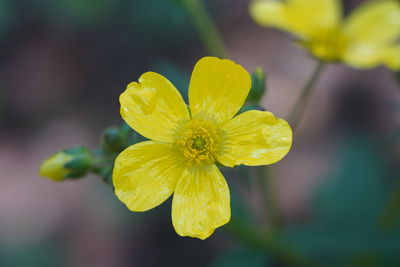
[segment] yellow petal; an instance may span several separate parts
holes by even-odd
[[[171,82],[161,75],[153,72],[147,72],[140,77],[138,82],[133,82],[129,84],[127,88],[120,96],[121,109],[120,111],[123,118],[132,128],[142,135],[150,139],[163,142],[172,142],[174,133],[179,124],[189,119],[189,114],[184,101],[178,91]]]
[[[249,8],[250,14],[255,21],[259,24],[263,26],[270,26],[277,27],[283,29],[288,29],[288,22],[286,14],[286,7],[283,2],[258,0],[251,3]]]
[[[50,157],[44,161],[40,167],[39,174],[42,176],[50,178],[52,180],[56,181],[60,181],[64,180],[67,175],[69,174],[70,170],[69,170],[63,166],[74,158],[74,157],[68,154],[61,151],[60,151]]]
[[[380,1],[371,1],[363,5],[352,13],[344,25],[344,30],[351,43],[366,43],[385,44],[394,42],[398,38],[400,37],[400,3],[394,0],[382,0]]]
[[[290,26],[294,32],[309,38],[315,39],[326,38],[327,35],[339,25],[342,14],[341,0],[288,0],[287,3],[288,14],[287,15],[290,21]]]
[[[158,143],[151,141],[146,141],[130,146],[119,155],[116,160],[113,172],[113,182],[115,189],[115,193],[120,200],[132,211],[146,211],[159,205],[167,199],[173,192],[177,181],[183,171],[175,159],[173,149],[171,145]]]
[[[172,219],[174,227],[177,233],[182,236],[187,236],[196,237],[201,239],[205,239],[211,235],[217,227],[224,225],[230,220],[230,200],[229,189],[223,176],[215,165],[209,165],[204,167],[188,168],[177,184],[173,198],[172,209]]]
[[[387,51],[385,58],[385,63],[390,69],[395,70],[400,70],[400,45],[396,45],[398,46],[394,46]]]
[[[283,1],[261,0],[255,0],[250,6],[250,13],[255,21],[264,26],[271,26],[281,28],[299,36],[304,39],[316,39],[326,38],[330,31],[334,30],[339,24],[341,17],[341,2],[337,0],[293,0]]]
[[[384,63],[388,47],[386,45],[382,45],[370,43],[354,43],[349,45],[342,55],[342,60],[347,64],[356,68],[362,69],[375,67],[379,65]]]
[[[223,60],[213,57],[204,57],[198,61],[194,68],[191,78],[189,89],[189,100],[192,117],[206,119],[214,121],[218,123],[227,121],[237,113],[243,104],[249,92],[251,85],[251,79],[249,74],[244,68],[230,60]]]
[[[269,112],[252,110],[243,113],[237,116],[222,127],[222,139],[221,150],[217,157],[218,161],[224,165],[231,167],[242,164],[253,166],[260,165],[265,165],[274,163],[282,159],[290,150],[292,142],[292,130],[286,121],[275,118],[273,114]]]

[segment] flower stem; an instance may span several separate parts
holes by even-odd
[[[381,230],[389,231],[393,229],[396,225],[397,220],[399,219],[400,205],[400,181],[398,181],[395,185],[393,190],[385,207],[378,221],[378,225]]]
[[[207,51],[211,55],[223,58],[227,58],[228,56],[224,44],[215,24],[211,18],[202,0],[180,0],[182,4],[187,10],[190,15],[195,26],[204,45]]]
[[[315,86],[314,86],[324,67],[325,66],[323,62],[318,62],[315,69],[307,82],[303,88],[300,95],[295,104],[289,115],[289,122],[291,122],[291,125],[294,131],[295,131],[303,115],[305,109],[310,97],[312,94],[314,90]]]
[[[267,217],[268,223],[265,224],[266,226],[265,232],[274,234],[280,231],[281,225],[281,217],[277,199],[276,190],[275,180],[273,179],[273,175],[271,175],[271,168],[268,166],[260,166],[258,167],[254,167],[257,172],[257,178],[261,192],[263,204]]]
[[[304,255],[298,252],[292,248],[290,244],[281,240],[275,235],[271,234],[265,235],[265,236],[254,231],[254,229],[233,220],[232,219],[229,225],[229,229],[234,236],[242,242],[257,250],[265,251],[269,254],[275,256],[278,261],[283,263],[287,266],[309,266],[307,267],[317,266],[314,262]]]

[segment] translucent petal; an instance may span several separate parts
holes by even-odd
[[[353,66],[353,67],[362,69],[375,67],[379,65],[384,63],[387,50],[387,46],[368,43],[355,43],[350,45],[349,45],[345,51],[342,56],[342,60],[347,64]]]
[[[253,1],[250,5],[250,9],[249,7],[250,14],[255,21],[259,24],[263,26],[272,26],[277,27],[283,29],[288,29],[288,23],[286,13],[286,7],[283,2],[258,0],[259,1]]]
[[[223,60],[213,57],[204,57],[198,61],[194,68],[191,78],[189,89],[189,98],[191,114],[193,118],[199,118],[211,120],[218,123],[227,121],[236,114],[243,104],[249,92],[251,85],[251,79],[249,74],[244,68],[230,60]]]
[[[396,45],[398,46],[394,46],[387,51],[385,58],[385,63],[390,69],[395,70],[395,71],[400,70],[400,45]]]
[[[364,43],[359,43],[357,44],[351,44],[343,55],[343,61],[352,66],[358,68],[362,69],[375,67],[383,64],[393,70],[400,70],[400,45],[387,45]]]
[[[393,43],[396,39],[400,37],[400,3],[396,1],[386,0],[380,1],[371,1],[363,5],[352,13],[346,22],[345,21],[344,29],[351,43],[369,43],[382,44]]]
[[[330,32],[338,27],[342,13],[341,2],[337,0],[290,0],[286,1],[260,0],[255,0],[250,6],[250,13],[255,21],[264,26],[272,26],[286,30],[305,39],[318,39],[325,38]]]
[[[129,84],[127,88],[120,96],[121,109],[120,111],[123,118],[132,128],[142,135],[150,139],[163,142],[172,142],[175,129],[184,121],[189,120],[189,114],[185,103],[182,97],[172,83],[161,75],[153,72],[146,72],[139,78],[139,82],[133,82]]]
[[[317,39],[326,38],[329,32],[337,28],[340,22],[342,14],[342,10],[341,1],[337,0],[287,0],[287,8],[288,12],[287,14],[290,26],[294,32],[307,38]]]
[[[173,197],[172,210],[172,219],[174,227],[177,233],[182,236],[187,236],[196,237],[201,239],[205,239],[211,235],[217,227],[224,225],[230,220],[230,198],[229,189],[223,176],[215,165],[209,165],[204,167],[188,168],[178,183]]]
[[[242,164],[253,166],[258,165],[265,165],[274,163],[282,159],[290,150],[292,142],[292,130],[286,121],[275,118],[273,114],[269,112],[252,110],[243,113],[237,116],[223,126],[222,130],[223,134],[222,137],[223,141],[220,152],[217,156],[218,161],[224,165],[231,167]]]
[[[113,182],[115,189],[115,193],[120,200],[132,211],[145,211],[153,208],[159,205],[167,199],[174,191],[178,178],[181,177],[183,170],[177,162],[175,157],[175,153],[172,146],[167,144],[163,144],[151,141],[146,141],[131,146],[124,150],[116,159],[113,174]]]

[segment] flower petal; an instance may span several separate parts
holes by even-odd
[[[341,1],[335,0],[288,0],[287,3],[288,14],[287,15],[290,21],[290,26],[294,32],[309,38],[316,39],[325,38],[326,35],[333,30],[338,27],[342,16],[342,10]]]
[[[264,26],[272,26],[286,30],[306,39],[315,38],[319,39],[326,36],[327,34],[338,26],[341,18],[342,10],[340,1],[336,0],[293,0],[283,1],[257,0],[250,5],[250,14],[258,23]]]
[[[223,60],[213,57],[204,57],[198,61],[194,68],[191,78],[189,89],[189,100],[192,117],[212,120],[218,123],[227,121],[237,113],[243,104],[249,92],[251,85],[251,79],[249,74],[244,68],[230,60]]]
[[[385,63],[390,69],[395,70],[400,70],[400,45],[396,45],[398,46],[394,46],[387,51],[385,59]]]
[[[283,2],[273,1],[258,0],[251,3],[249,8],[250,14],[255,21],[259,24],[263,26],[271,26],[283,29],[288,29],[288,23],[286,13],[286,6]]]
[[[196,237],[201,239],[205,239],[211,235],[217,227],[224,225],[230,220],[230,198],[229,189],[225,180],[221,173],[215,165],[208,165],[210,166],[188,168],[177,184],[173,198],[172,209],[172,222],[177,233],[182,236],[187,236]]]
[[[124,150],[116,159],[113,174],[113,182],[115,189],[115,193],[120,200],[127,205],[128,209],[135,211],[145,211],[153,208],[159,205],[163,202],[173,193],[177,181],[183,171],[176,162],[173,149],[171,145],[158,143],[151,141],[146,141],[131,146]]]
[[[388,49],[387,45],[383,45],[371,43],[354,43],[349,45],[342,55],[342,60],[347,64],[356,68],[362,69],[375,67],[379,65],[384,63],[387,56]]]
[[[185,103],[178,91],[170,81],[161,75],[153,72],[146,72],[139,78],[139,82],[133,82],[129,84],[127,88],[120,96],[121,109],[120,111],[123,118],[131,127],[139,133],[147,138],[163,142],[173,142],[174,131],[181,122],[189,119],[189,114]]]
[[[265,165],[274,163],[282,159],[290,150],[292,142],[292,130],[286,121],[275,118],[272,113],[263,111],[252,110],[243,113],[237,116],[223,126],[222,131],[223,132],[222,139],[225,140],[221,145],[222,150],[217,157],[218,161],[224,165],[231,167],[242,164],[253,166],[260,165]]]
[[[363,43],[384,44],[393,43],[396,39],[400,37],[400,3],[393,0],[386,0],[382,1],[371,1],[368,3],[363,5],[352,13],[344,25],[344,30],[348,37],[351,43]]]

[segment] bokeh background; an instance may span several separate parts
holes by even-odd
[[[230,232],[230,227],[221,227],[206,241],[180,237],[174,232],[170,217],[170,200],[155,209],[145,213],[131,213],[116,198],[111,189],[97,177],[91,176],[79,180],[56,183],[38,176],[38,168],[42,160],[61,148],[82,145],[97,148],[101,131],[108,126],[121,124],[118,97],[128,83],[137,79],[141,73],[150,70],[162,73],[183,91],[187,86],[191,70],[197,60],[207,54],[187,12],[176,0],[0,0],[0,266],[123,266],[285,266],[273,250],[261,249],[247,244]],[[400,86],[391,72],[383,67],[365,71],[357,70],[341,65],[329,65],[322,75],[294,140],[293,148],[286,158],[271,168],[275,196],[283,219],[281,238],[301,253],[318,261],[321,266],[399,266],[400,240],[399,207],[400,189],[397,198],[395,192],[399,185],[400,135]],[[267,91],[261,104],[279,117],[286,118],[300,91],[314,67],[315,61],[292,42],[292,37],[277,30],[258,27],[248,15],[248,0],[205,1],[227,45],[231,59],[242,65],[250,72],[260,65],[267,73]],[[232,213],[246,221],[269,222],[263,211],[257,183],[242,175],[242,168],[226,172],[233,196]],[[346,13],[364,1],[345,0]]]

